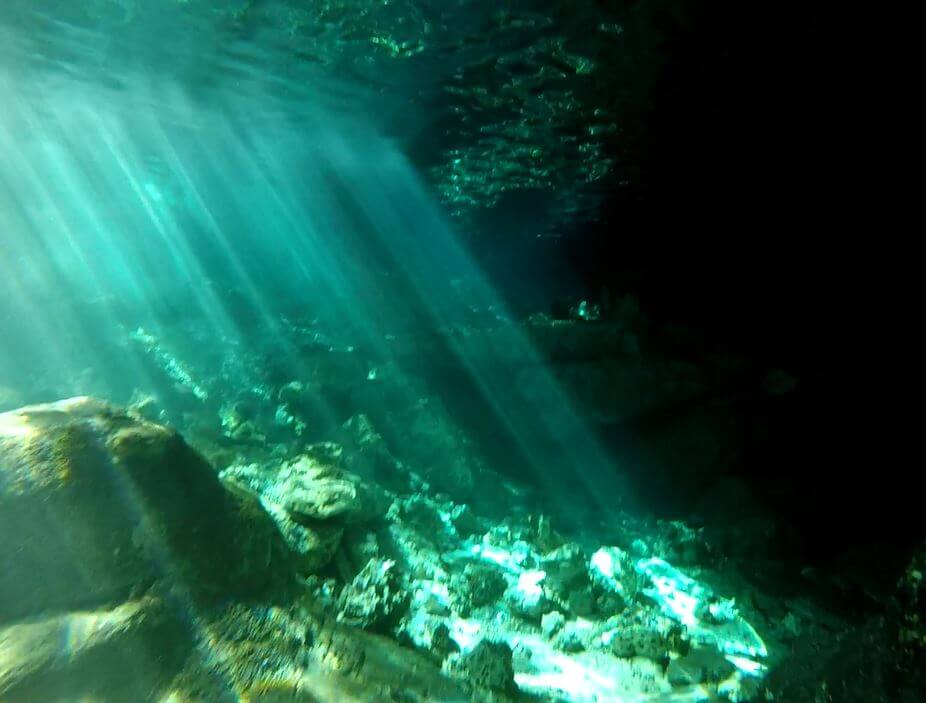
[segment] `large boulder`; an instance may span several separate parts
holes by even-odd
[[[340,525],[361,523],[383,518],[389,505],[389,500],[385,493],[374,483],[361,480],[358,476],[307,453],[280,466],[266,467],[255,464],[231,466],[220,473],[221,479],[226,485],[246,491],[284,509],[295,521],[310,525],[321,522]]]
[[[234,495],[223,488],[211,467],[173,430],[136,418],[101,401],[81,397],[0,414],[0,551],[4,562],[0,574],[0,623],[47,611],[66,611],[122,601],[163,580],[198,602],[269,592],[289,579],[289,553],[273,523],[257,501]]]
[[[275,522],[278,530],[297,561],[297,568],[304,573],[314,573],[328,565],[340,547],[345,527],[373,522],[383,517],[389,505],[388,495],[374,483],[362,480],[356,475],[337,466],[341,452],[339,445],[331,444],[309,446],[310,452],[281,465],[265,466],[253,464],[231,466],[220,472],[220,480],[230,489],[243,497],[250,496],[259,501]]]
[[[279,477],[278,493],[280,502],[297,521],[336,520],[346,523],[361,522],[383,517],[390,502],[374,484],[361,481],[357,476],[334,466],[320,464],[308,457],[300,457],[284,467]]]

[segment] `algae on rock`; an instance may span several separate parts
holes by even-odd
[[[281,586],[277,581],[290,557],[269,516],[257,512],[245,523],[241,500],[223,489],[210,466],[173,431],[132,417],[102,402],[82,397],[56,403],[29,407],[0,415],[0,551],[12,557],[0,572],[0,622],[50,608],[93,607],[140,592],[158,580],[167,579],[201,599],[272,590]]]

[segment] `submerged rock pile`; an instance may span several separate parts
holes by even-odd
[[[0,414],[0,546],[7,557],[0,578],[0,699],[63,701],[76,692],[108,700],[188,700],[313,700],[386,700],[386,694],[408,700],[509,700],[528,693],[541,700],[617,702],[632,694],[642,699],[707,688],[732,700],[743,700],[763,670],[764,644],[733,606],[657,557],[631,557],[628,544],[591,549],[557,534],[546,519],[529,513],[492,522],[431,489],[390,491],[346,468],[381,463],[392,454],[367,418],[355,443],[307,445],[300,455],[273,463],[232,465],[217,475],[176,433],[95,400],[81,398]]]
[[[687,543],[666,536],[683,531],[688,542],[704,544],[681,524],[660,524],[648,544],[639,538],[646,528],[628,523],[621,546],[588,547],[557,534],[545,517],[532,514],[526,504],[511,517],[493,521],[475,516],[469,508],[420,483],[407,479],[405,491],[390,491],[341,467],[367,465],[366,476],[375,475],[368,465],[370,455],[388,458],[392,476],[407,465],[397,459],[367,417],[347,424],[363,426],[364,443],[311,445],[298,458],[268,465],[234,465],[221,472],[221,480],[233,490],[257,497],[274,519],[290,547],[300,556],[299,569],[316,605],[342,624],[387,635],[438,660],[446,674],[495,692],[518,691],[570,701],[620,701],[624,695],[688,695],[707,688],[731,700],[747,700],[760,686],[767,648],[730,599],[725,599],[654,554]],[[428,437],[425,426],[413,434]]]
[[[466,693],[425,658],[317,612],[297,584],[301,555],[287,545],[272,517],[250,491],[227,491],[209,465],[174,432],[87,397],[0,413],[0,662],[0,699],[6,703],[60,703],[89,700],[123,703],[145,701],[202,703],[287,700],[312,702],[406,700],[461,701]],[[301,489],[297,501],[284,504],[296,516],[318,518],[364,518],[369,492],[356,481],[331,469],[302,461],[288,466],[280,480]],[[354,606],[347,588],[342,592],[345,613]]]
[[[132,701],[484,701],[529,700],[562,703],[689,700],[916,701],[923,699],[923,553],[910,563],[890,604],[861,616],[827,613],[825,595],[774,594],[775,577],[786,567],[770,557],[775,524],[734,477],[713,484],[726,417],[736,406],[707,402],[710,388],[734,388],[752,373],[726,360],[687,364],[646,350],[653,340],[634,315],[612,315],[599,325],[536,317],[525,324],[389,337],[388,362],[319,336],[315,328],[292,327],[299,363],[278,365],[240,349],[211,350],[210,364],[182,352],[181,335],[137,338],[154,385],[127,393],[130,411],[84,397],[0,414],[0,702]],[[690,485],[714,485],[697,501],[700,514],[722,516],[693,526],[677,520],[642,519],[621,509],[628,501],[617,484],[597,493],[580,484],[591,470],[567,414],[573,411],[581,426],[639,426],[651,447],[622,453],[622,460],[687,501]],[[467,404],[448,340],[497,395],[498,408]],[[503,445],[505,431],[530,441],[530,475],[512,465],[518,453]],[[537,363],[526,364],[515,340],[526,335],[541,353]],[[533,399],[548,375],[566,393]],[[23,390],[3,388],[0,403],[22,402]],[[88,387],[81,376],[64,387]],[[572,408],[551,403],[567,396]]]
[[[530,539],[530,526],[513,520],[495,526],[480,536],[461,538],[447,519],[440,537],[398,520],[388,527],[396,561],[409,576],[409,588],[416,596],[398,632],[419,647],[427,650],[447,630],[460,651],[448,651],[443,668],[451,675],[467,668],[461,663],[484,643],[505,644],[512,653],[512,672],[519,691],[571,701],[621,701],[625,695],[689,695],[696,687],[735,700],[745,700],[759,688],[767,649],[759,636],[728,601],[716,598],[710,589],[656,557],[636,559],[617,546],[592,551],[568,542],[547,551]],[[439,519],[443,506],[431,501],[431,509]],[[711,606],[718,603],[728,604],[713,616]]]
[[[104,403],[87,398],[77,398],[53,404],[27,407],[0,415],[0,552],[4,557],[4,568],[0,572],[0,622],[41,610],[95,607],[140,593],[154,583],[166,580],[198,602],[277,591],[291,555],[268,516],[252,498],[234,496],[221,487],[212,468],[173,430],[132,417]]]
[[[219,474],[222,482],[236,493],[258,500],[273,519],[285,541],[300,562],[302,571],[312,573],[328,565],[338,552],[346,526],[378,519],[385,513],[387,502],[385,494],[373,484],[362,482],[359,477],[327,462],[336,461],[341,448],[328,444],[279,467],[262,467],[256,464],[230,466]]]

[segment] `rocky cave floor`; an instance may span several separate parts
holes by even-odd
[[[564,471],[542,466],[544,481],[499,465],[507,454],[462,420],[467,407],[434,378],[451,378],[460,358],[514,403],[504,409],[516,432],[550,430],[552,416],[531,406],[530,390],[550,378],[568,391],[573,414],[587,425],[617,426],[704,398],[705,389],[742,385],[756,370],[730,357],[700,354],[694,362],[652,333],[631,306],[608,322],[545,319],[393,337],[377,355],[326,337],[307,322],[287,322],[287,341],[248,352],[200,344],[191,330],[132,329],[111,344],[112,358],[133,356],[146,375],[119,370],[120,383],[91,368],[66,381],[30,376],[0,390],[0,474],[0,701],[518,701],[613,703],[628,701],[922,701],[923,550],[896,576],[897,590],[866,618],[853,618],[812,587],[803,592],[775,586],[785,566],[768,544],[777,526],[734,481],[717,481],[729,519],[694,524],[645,511]],[[734,411],[712,397],[696,420],[686,420],[671,443],[659,432],[653,445],[631,448],[624,462],[685,493],[725,459]],[[758,374],[770,394],[791,391],[786,373]],[[524,363],[525,339],[541,361]],[[549,438],[568,452],[573,436]],[[71,396],[81,397],[43,405],[17,405]],[[120,408],[85,396],[119,400]],[[693,470],[671,473],[680,460]]]

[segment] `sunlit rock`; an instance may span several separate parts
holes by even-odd
[[[330,563],[339,549],[346,527],[376,520],[385,515],[388,499],[383,491],[374,484],[363,481],[356,475],[320,460],[335,461],[341,451],[339,445],[327,443],[308,447],[310,453],[278,466],[263,466],[256,464],[230,466],[220,473],[221,480],[230,488],[241,494],[254,496],[275,521],[281,535],[298,560],[300,570],[306,573],[316,572]]]
[[[543,584],[546,578],[546,572],[540,570],[524,571],[519,575],[515,584],[510,587],[505,595],[505,601],[512,612],[525,619],[539,623],[544,613],[548,612],[553,609],[553,605],[544,592]]]
[[[635,598],[638,588],[638,577],[631,559],[627,553],[616,547],[602,547],[594,553],[589,561],[588,570],[592,583],[597,611],[605,616],[618,614]]]
[[[317,572],[330,564],[340,547],[345,528],[339,525],[319,523],[307,526],[295,520],[284,507],[271,501],[264,500],[260,502],[275,522],[283,539],[296,558],[300,572],[308,574]]]
[[[551,638],[561,630],[565,624],[566,620],[565,616],[560,611],[553,611],[543,615],[541,619],[541,629],[546,637]]]
[[[762,665],[755,661],[768,655],[766,645],[750,623],[737,613],[729,612],[729,604],[720,609],[725,612],[725,617],[719,620],[711,614],[710,604],[718,602],[712,590],[659,558],[639,560],[636,568],[651,584],[642,591],[658,605],[662,613],[684,626],[693,643],[716,646],[723,654],[733,657],[741,657],[740,668],[761,669]],[[754,660],[755,668],[746,662]]]
[[[364,483],[357,476],[332,466],[318,464],[307,458],[299,458],[282,468],[277,478],[278,482],[272,493],[296,520],[329,520],[336,519],[344,523],[367,521],[384,516],[388,502],[384,494],[374,484]]]
[[[0,553],[5,555],[0,577],[0,621],[50,609],[93,606],[129,596],[164,578],[202,599],[252,593],[271,587],[287,575],[289,554],[267,514],[254,502],[225,491],[209,465],[172,430],[141,420],[104,403],[87,398],[76,398],[46,405],[32,406],[0,415]]]
[[[514,679],[519,691],[575,703],[619,703],[626,700],[671,700],[720,691],[732,701],[744,701],[765,672],[760,651],[751,657],[728,653],[736,648],[736,633],[743,635],[751,629],[741,615],[721,624],[715,621],[733,615],[729,600],[716,597],[708,586],[685,576],[662,559],[640,559],[617,547],[602,547],[590,555],[576,544],[568,542],[546,553],[544,534],[529,517],[509,519],[497,524],[479,539],[467,539],[453,532],[445,533],[439,568],[425,566],[435,558],[436,541],[431,534],[404,526],[405,519],[415,522],[415,514],[395,510],[390,528],[410,568],[410,587],[415,594],[400,629],[402,638],[423,651],[430,651],[433,633],[444,625],[461,654],[447,656],[444,665],[449,672],[483,641],[506,643],[511,649]],[[673,682],[684,678],[704,680],[672,687],[667,675],[667,666],[698,648],[710,650],[713,642],[723,642],[726,649],[702,671],[707,656],[683,660],[673,671]],[[685,593],[694,598],[691,613],[716,611],[709,621],[695,616],[694,637],[680,620],[688,610],[672,610],[685,601]],[[629,521],[621,529],[628,542],[637,534],[652,538],[652,526]],[[653,579],[665,578],[665,602],[653,592]],[[452,605],[449,613],[442,605],[448,596]],[[564,592],[569,593],[565,609],[560,603]],[[673,597],[669,582],[682,591]],[[427,522],[437,525],[432,512]]]

